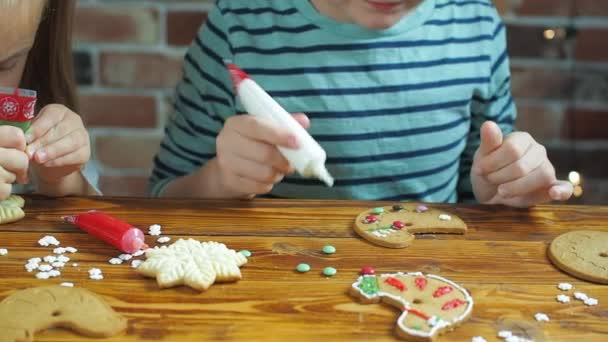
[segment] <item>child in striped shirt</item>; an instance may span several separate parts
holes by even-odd
[[[472,197],[483,203],[529,206],[552,200],[567,200],[572,194],[572,185],[558,180],[544,148],[527,133],[513,131],[516,110],[510,93],[510,77],[504,26],[490,0],[269,0],[235,1],[219,0],[185,58],[183,81],[177,87],[175,114],[168,123],[151,179],[151,193],[156,196],[188,196],[206,198],[249,198],[256,195],[292,198],[326,198],[452,202]],[[336,180],[334,187],[328,188],[317,180],[298,177],[276,146],[296,148],[299,142],[291,134],[275,124],[256,116],[247,115],[235,97],[228,73],[223,63],[227,58],[241,67],[305,127],[327,152],[327,167]]]

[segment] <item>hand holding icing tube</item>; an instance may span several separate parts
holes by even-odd
[[[314,177],[319,179],[329,186],[333,186],[333,179],[325,167],[326,153],[323,149],[297,121],[284,109],[274,100],[254,81],[243,71],[235,65],[226,60],[226,65],[230,73],[235,89],[240,100],[245,109],[248,113],[269,119],[281,125],[295,135],[299,143],[299,148],[294,149],[278,146],[277,147],[281,153],[298,172],[303,177]]]
[[[98,211],[91,211],[86,213],[66,216],[62,218],[66,222],[71,223],[86,231],[92,235],[112,245],[125,253],[133,253],[142,249],[148,248],[144,240],[144,235],[141,230],[131,225],[116,218]]]
[[[0,87],[0,125],[9,125],[19,127],[25,132],[29,128],[34,117],[37,95],[35,91],[23,89]]]

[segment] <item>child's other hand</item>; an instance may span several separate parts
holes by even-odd
[[[27,146],[26,151],[31,160],[38,179],[46,183],[57,183],[67,176],[81,170],[90,158],[90,143],[88,134],[79,115],[62,105],[53,104],[44,107],[34,121],[26,134]]]
[[[17,182],[23,184],[28,183],[28,177],[27,175],[29,162],[27,154],[25,153],[26,145],[26,139],[21,129],[11,126],[0,126],[0,201],[9,197],[12,191],[12,183]]]
[[[553,200],[565,201],[572,195],[573,187],[569,182],[556,180],[554,168],[547,156],[545,148],[534,140],[527,132],[515,132],[507,136],[504,140],[500,128],[493,122],[488,121],[481,126],[481,144],[475,154],[471,174],[474,194],[481,203],[494,204],[501,204],[518,207],[527,207]]]
[[[220,178],[223,186],[230,191],[247,196],[269,193],[274,185],[282,180],[285,175],[294,171],[287,160],[282,156],[277,147],[298,148],[298,142],[295,136],[273,122],[253,115],[236,115],[229,118],[217,138],[217,161],[220,171]],[[303,114],[294,114],[294,118],[306,129],[309,125],[309,119]]]

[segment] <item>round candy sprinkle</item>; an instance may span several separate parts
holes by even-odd
[[[384,213],[384,208],[382,207],[377,207],[372,210],[373,214],[379,215],[380,214]]]
[[[238,253],[240,253],[244,256],[248,258],[252,256],[252,252],[248,250],[242,250]]]
[[[392,208],[392,210],[398,212],[396,211],[400,211],[404,209],[405,208],[401,205],[393,205]]]
[[[368,215],[365,219],[367,223],[374,223],[378,221],[378,220],[377,216],[373,215]]]
[[[423,205],[421,205],[416,208],[416,212],[420,213],[428,211],[428,207]]]
[[[336,252],[336,248],[335,247],[330,245],[327,245],[322,248],[324,249],[322,249],[325,254],[332,254]]]
[[[375,269],[371,266],[363,266],[360,272],[363,275],[374,275],[375,273]]]
[[[405,227],[405,223],[401,221],[395,221],[392,223],[392,227],[395,229],[400,230]]]
[[[335,268],[331,267],[327,267],[323,269],[323,274],[326,276],[334,276],[337,272],[337,270]]]
[[[297,265],[296,270],[301,273],[305,273],[309,271],[310,271],[311,268],[310,265],[309,265],[305,263],[302,263]]]

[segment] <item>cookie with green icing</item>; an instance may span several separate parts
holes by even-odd
[[[5,224],[17,221],[25,217],[25,213],[22,209],[24,205],[24,200],[22,197],[15,195],[11,195],[6,199],[0,202],[0,224]]]

